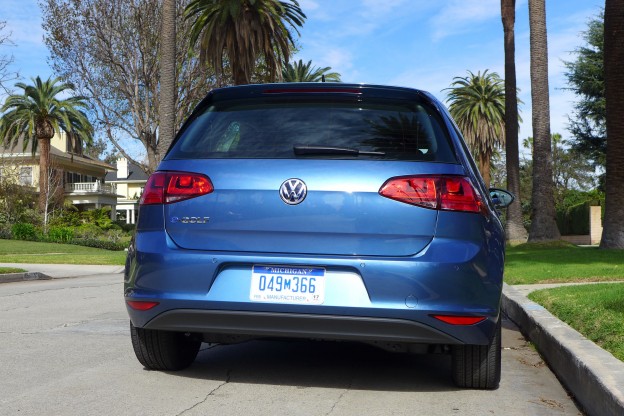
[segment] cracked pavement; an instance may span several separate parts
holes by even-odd
[[[452,385],[450,373],[450,357],[442,355],[405,355],[388,353],[366,345],[305,341],[257,341],[228,346],[203,344],[196,362],[187,370],[175,373],[154,372],[143,369],[134,356],[129,335],[128,320],[122,295],[122,274],[104,274],[77,278],[0,284],[0,415],[220,415],[328,415],[332,416],[369,415],[574,415],[581,414],[540,357],[508,320],[503,323],[503,376],[500,389],[493,391],[459,390]]]

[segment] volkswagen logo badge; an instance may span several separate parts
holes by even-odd
[[[301,179],[292,178],[283,182],[281,186],[279,191],[281,199],[287,204],[291,205],[295,205],[300,203],[306,198],[307,192],[307,186]]]

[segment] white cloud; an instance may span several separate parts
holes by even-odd
[[[472,31],[478,28],[478,23],[494,18],[500,19],[500,0],[452,0],[446,2],[439,12],[432,17],[430,21],[430,25],[432,29],[432,40],[437,41],[450,36],[460,34],[468,31]]]

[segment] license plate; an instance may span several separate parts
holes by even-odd
[[[317,305],[324,303],[325,283],[325,269],[321,268],[293,266],[254,265],[252,269],[250,296],[250,301],[295,304],[310,304]]]

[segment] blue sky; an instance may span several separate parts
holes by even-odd
[[[301,50],[293,59],[312,60],[315,66],[331,66],[334,71],[341,73],[343,81],[398,85],[428,90],[443,101],[447,98],[445,90],[456,76],[466,76],[468,69],[475,73],[487,69],[504,75],[503,33],[500,15],[500,0],[299,0],[307,19],[298,42]],[[581,34],[586,28],[587,21],[598,14],[604,5],[604,0],[546,0],[549,49],[549,73],[551,108],[551,131],[561,133],[565,138],[569,136],[567,129],[567,115],[571,113],[575,96],[566,89],[565,68],[562,62],[575,59],[570,53],[583,44]],[[0,20],[5,20],[15,46],[0,48],[0,54],[13,54],[15,58],[14,67],[26,81],[39,74],[43,79],[53,74],[47,63],[48,52],[43,42],[40,11],[36,0],[1,0],[0,5]],[[531,118],[528,9],[527,0],[517,0],[516,25],[516,59],[518,84],[522,102],[520,139],[531,135]]]

